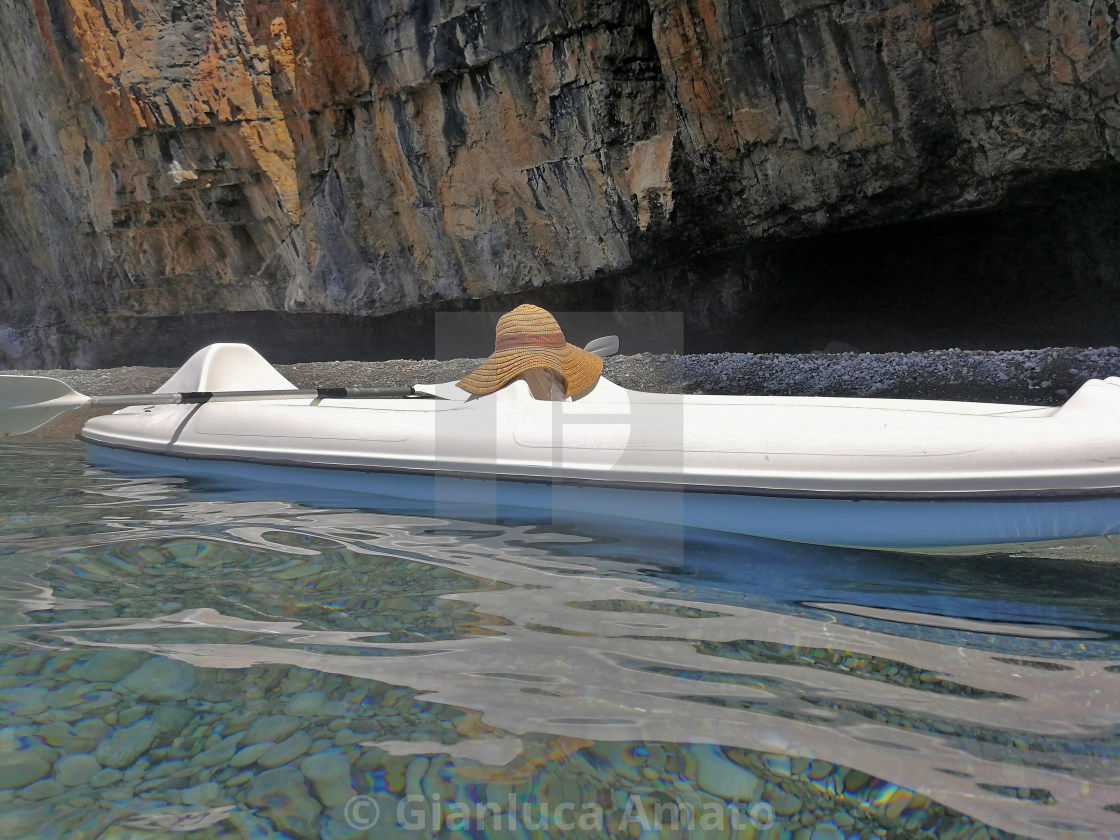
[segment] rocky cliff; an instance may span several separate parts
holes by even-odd
[[[815,317],[827,332],[839,301],[904,297],[918,322],[930,306],[1025,297],[1039,304],[1014,310],[1021,324],[1055,311],[1089,311],[1087,342],[1115,335],[1120,269],[1117,162],[1120,158],[1120,14],[1104,0],[89,0],[0,0],[0,360],[16,366],[156,363],[214,337],[257,336],[294,357],[379,351],[376,326],[416,327],[418,314],[483,298],[493,307],[529,296],[554,305],[687,309],[693,331],[722,325],[722,336],[793,335]],[[953,243],[975,231],[965,259]],[[976,344],[999,343],[977,326]]]

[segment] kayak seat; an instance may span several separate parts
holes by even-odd
[[[595,403],[599,402],[616,403],[629,401],[629,391],[601,375],[592,387],[571,399],[575,402]]]
[[[560,374],[550,369],[542,368],[534,368],[524,372],[519,378],[526,382],[533,398],[537,400],[548,401],[570,401],[570,398],[565,395],[564,382]]]
[[[1120,418],[1120,388],[1116,388],[1120,381],[1117,376],[1110,376],[1104,380],[1088,380],[1081,385],[1057,412],[1057,417],[1076,418],[1097,414],[1112,419]]]
[[[1120,378],[1110,377],[1104,380],[1094,379],[1087,380],[1067,401],[1057,413],[1061,417],[1075,417],[1085,415],[1102,415],[1114,419],[1120,415]]]
[[[206,346],[194,354],[170,379],[157,389],[154,393],[195,392],[212,392],[236,390],[293,390],[296,386],[279,373],[268,361],[249,345],[237,343],[220,343]]]

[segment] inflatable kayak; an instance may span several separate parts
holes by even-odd
[[[153,405],[137,405],[87,421],[79,438],[104,459],[176,474],[202,474],[419,500],[477,503],[481,498],[516,507],[621,517],[826,545],[889,548],[978,545],[1120,534],[1120,377],[1088,381],[1060,408],[916,400],[668,395],[627,390],[602,377],[577,399],[540,399],[523,377],[488,395],[474,396],[451,383],[413,386],[412,396],[384,399],[334,399],[328,391],[263,403],[251,400],[159,406],[156,395],[241,389],[291,389],[295,387],[248,345],[218,344],[201,350],[152,396]]]

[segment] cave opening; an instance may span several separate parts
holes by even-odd
[[[985,350],[1023,349],[1053,346],[1108,346],[1120,342],[1120,166],[1072,175],[1052,176],[1016,190],[991,209],[823,235],[757,250],[750,261],[754,281],[762,290],[716,331],[712,342],[718,349],[763,352],[807,352],[847,347],[876,352],[957,348]]]
[[[178,366],[196,348],[214,341],[248,341],[275,363],[353,359],[432,358],[437,348],[436,321],[440,312],[485,312],[495,317],[520,303],[532,302],[558,313],[615,313],[596,327],[622,336],[622,352],[755,352],[920,351],[942,349],[1000,350],[1120,345],[1120,165],[1076,174],[1056,174],[1019,187],[990,209],[837,232],[678,258],[672,265],[641,264],[620,275],[477,299],[454,299],[379,317],[305,312],[228,312],[159,317],[125,317],[101,333],[102,341],[87,339],[57,355],[85,367],[137,364]],[[660,335],[642,313],[682,312],[683,334]],[[460,355],[482,356],[489,352],[492,333],[482,329],[451,349]]]

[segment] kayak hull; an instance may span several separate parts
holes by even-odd
[[[627,390],[604,378],[577,399],[551,400],[533,393],[528,380],[516,380],[493,394],[475,397],[449,383],[413,388],[436,398],[357,400],[293,398],[262,404],[242,401],[187,405],[138,405],[88,421],[80,436],[100,459],[173,474],[206,475],[429,504],[534,510],[560,515],[608,516],[816,544],[876,548],[968,546],[1106,536],[1120,531],[1120,377],[1088,381],[1060,408],[975,403],[876,399],[759,397],[655,394]],[[292,388],[289,382],[249,346],[225,344],[202,349],[156,393]]]
[[[1027,499],[907,500],[815,498],[710,492],[663,487],[650,490],[553,482],[453,477],[355,469],[319,468],[154,454],[86,443],[93,462],[156,474],[226,479],[233,482],[316,489],[360,502],[400,500],[422,505],[437,515],[463,514],[496,517],[513,510],[551,514],[553,521],[575,516],[614,517],[811,544],[880,549],[903,549],[974,546],[1094,537],[1120,533],[1120,498],[1107,496]]]

